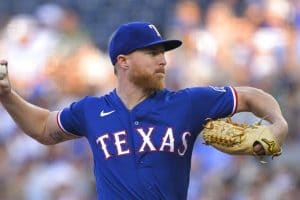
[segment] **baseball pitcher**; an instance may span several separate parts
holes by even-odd
[[[109,54],[117,80],[116,88],[108,94],[101,96],[87,96],[58,111],[51,111],[38,107],[27,102],[16,93],[11,87],[8,74],[9,66],[6,61],[2,61],[0,67],[0,99],[2,104],[15,121],[24,132],[41,143],[47,145],[53,145],[67,140],[84,137],[88,140],[93,154],[94,162],[94,172],[99,199],[156,200],[154,199],[182,200],[187,198],[193,146],[199,134],[205,128],[203,135],[206,142],[225,152],[232,154],[263,155],[281,155],[281,146],[288,131],[288,126],[275,99],[270,95],[261,90],[249,87],[198,87],[188,88],[177,91],[171,91],[165,88],[165,68],[167,64],[164,53],[178,47],[182,44],[180,40],[164,40],[155,26],[146,22],[133,22],[120,26],[113,34],[109,42]],[[253,126],[245,127],[232,123],[216,123],[218,120],[242,111],[249,111],[260,117],[265,117],[271,124],[259,130]]]

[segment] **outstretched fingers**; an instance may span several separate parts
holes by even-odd
[[[8,78],[8,62],[5,60],[0,60],[0,95],[2,98],[5,94],[9,94],[10,90],[11,92],[11,87],[10,82]]]
[[[6,60],[1,60],[0,63],[0,80],[2,80],[6,77],[8,72],[7,65],[8,64]]]

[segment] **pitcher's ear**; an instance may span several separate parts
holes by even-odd
[[[125,55],[120,54],[120,55],[117,56],[117,62],[120,68],[127,69],[129,68],[127,56]]]

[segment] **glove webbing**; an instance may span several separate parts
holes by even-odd
[[[229,129],[226,129],[222,128],[220,134],[208,135],[204,135],[205,144],[207,144],[208,145],[213,143],[222,145],[223,146],[231,147],[237,144],[238,144],[242,143],[245,139],[245,134],[244,132],[247,127],[247,125],[245,124],[239,124],[232,122],[230,118],[227,118],[226,121],[227,122],[231,123],[232,126],[234,126],[235,132]],[[209,121],[204,127],[208,129],[214,129],[214,124]]]

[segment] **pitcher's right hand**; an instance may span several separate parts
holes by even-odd
[[[11,91],[11,87],[10,82],[8,76],[8,64],[6,60],[1,60],[0,63],[0,100],[6,95],[8,95]]]

